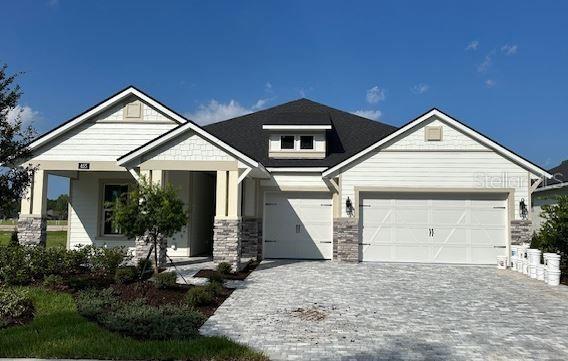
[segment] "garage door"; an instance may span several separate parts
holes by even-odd
[[[278,192],[278,193],[265,193],[264,236],[264,258],[273,258],[314,259],[331,259],[332,253],[332,203],[331,196],[326,193],[302,193]]]
[[[419,193],[405,194],[370,193],[361,195],[360,206],[360,226],[362,230],[362,260],[369,261],[415,262],[440,263],[489,264],[495,264],[497,255],[506,255],[507,226],[506,228],[507,208],[506,195],[486,194],[451,194],[443,193],[425,194]]]

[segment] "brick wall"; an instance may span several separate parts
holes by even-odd
[[[239,270],[241,265],[240,263],[241,255],[241,220],[223,219],[215,219],[214,226],[213,249],[213,259],[216,264],[223,262],[231,263],[233,270]]]
[[[337,261],[354,263],[359,262],[359,240],[358,219],[354,218],[335,218],[333,222],[333,259]]]
[[[45,246],[47,233],[46,234],[47,226],[47,222],[46,218],[39,217],[35,216],[20,216],[18,220],[18,239],[20,244],[25,245],[36,245]]]
[[[532,233],[531,229],[532,229],[532,220],[511,220],[511,245],[518,245],[522,243],[527,242],[527,243],[531,241]]]

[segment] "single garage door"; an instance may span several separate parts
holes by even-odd
[[[332,259],[332,206],[331,194],[318,192],[281,192],[273,193],[265,193],[264,218],[264,258],[320,259]]]
[[[507,204],[506,195],[477,193],[465,194],[439,193],[362,193],[360,201],[360,226],[362,230],[362,260],[370,261],[483,264],[495,264],[497,255],[506,255],[507,227]]]

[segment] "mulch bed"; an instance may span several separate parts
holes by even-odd
[[[241,281],[246,279],[250,273],[255,270],[259,263],[257,262],[249,262],[246,267],[242,270],[238,272],[227,274],[222,274],[215,270],[207,269],[203,269],[197,272],[194,276],[195,277],[209,278],[214,277],[221,277],[225,280],[241,280]]]
[[[189,289],[197,286],[185,285],[178,285],[174,288],[164,289],[159,289],[154,286],[153,283],[149,282],[139,282],[128,284],[115,284],[111,286],[115,291],[117,295],[122,301],[129,302],[133,301],[137,299],[144,298],[149,305],[154,306],[158,306],[166,304],[183,304],[185,301],[185,295]],[[232,289],[223,288],[223,291],[218,295],[216,295],[213,301],[210,305],[197,307],[200,312],[207,317],[212,316],[216,309],[230,296],[233,291]]]

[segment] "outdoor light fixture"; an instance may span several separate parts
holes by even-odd
[[[346,212],[349,217],[353,217],[354,212],[354,208],[353,207],[352,202],[349,197],[348,197],[346,201]]]
[[[519,204],[520,214],[522,219],[526,220],[528,217],[528,212],[526,204],[524,198],[522,198]]]

